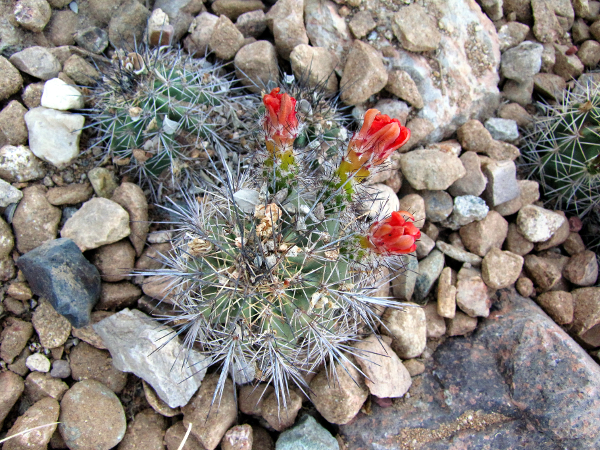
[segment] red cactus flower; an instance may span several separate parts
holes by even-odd
[[[368,235],[362,238],[361,243],[363,247],[368,248],[379,254],[406,254],[416,251],[416,243],[415,241],[419,239],[421,234],[418,228],[413,223],[415,220],[413,215],[406,211],[395,211],[387,218],[379,222],[375,222],[370,228]],[[403,216],[407,216],[406,220]]]
[[[263,96],[263,103],[268,111],[263,120],[263,127],[267,136],[267,146],[271,152],[274,146],[281,150],[292,145],[298,133],[298,122],[295,109],[296,99],[286,93],[280,94],[280,88],[274,88],[270,93]]]
[[[402,126],[398,119],[391,119],[389,116],[382,114],[376,109],[371,109],[366,112],[363,124],[360,131],[354,135],[349,144],[348,151],[348,158],[354,165],[358,164],[362,167],[367,168],[374,165],[380,165],[396,150],[406,143],[410,137],[410,131],[407,127]]]

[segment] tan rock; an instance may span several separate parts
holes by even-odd
[[[439,316],[452,319],[455,315],[456,309],[456,287],[452,285],[452,269],[449,267],[445,267],[442,272],[438,280],[437,312]]]
[[[530,297],[534,294],[535,290],[532,280],[526,277],[521,277],[517,279],[516,288],[519,293],[520,294],[525,297]]]
[[[64,344],[70,336],[71,328],[70,322],[63,316],[56,312],[49,302],[43,300],[35,310],[32,317],[32,323],[39,337],[40,343],[44,348],[55,348]]]
[[[447,329],[447,336],[460,336],[465,335],[475,330],[477,326],[478,321],[476,317],[471,317],[457,310],[455,317],[451,319],[446,319]]]
[[[266,16],[268,25],[273,34],[277,51],[283,59],[289,59],[291,51],[297,46],[303,44],[308,45],[309,39],[303,18],[303,11],[304,1],[283,0],[277,2],[269,11]],[[313,45],[323,47],[322,45],[313,41]]]
[[[45,397],[32,405],[24,414],[19,417],[11,428],[7,432],[7,436],[20,435],[7,441],[3,445],[3,450],[15,450],[28,449],[39,450],[46,449],[55,430],[56,430],[60,407],[58,401],[49,397]],[[34,432],[20,434],[23,432],[37,427],[41,427]]]
[[[438,338],[442,336],[446,333],[446,325],[443,317],[438,314],[437,309],[438,307],[436,303],[429,303],[423,307],[426,316],[427,330],[427,338]]]
[[[371,46],[357,39],[353,44],[347,58],[341,82],[342,92],[340,98],[343,102],[349,105],[355,105],[363,103],[372,95],[377,93],[383,89],[386,85],[388,80],[388,75],[383,63],[381,55]]]
[[[182,414],[180,408],[172,408],[167,405],[163,400],[159,398],[155,390],[149,384],[142,380],[144,395],[150,406],[159,414],[166,417],[173,417],[177,415]]]
[[[298,393],[291,389],[285,399],[281,396],[278,397],[274,392],[269,395],[262,401],[261,410],[262,417],[277,431],[282,431],[293,425],[296,419],[298,412],[302,406],[302,398]]]
[[[84,327],[80,328],[72,328],[71,332],[73,336],[91,345],[96,348],[105,350],[106,348],[103,342],[101,337],[97,334],[93,328],[93,325],[110,316],[114,314],[113,312],[101,311],[92,311],[90,319],[90,323]]]
[[[574,318],[571,330],[573,332],[587,344],[596,347],[600,346],[600,287],[588,287],[574,290],[571,293],[573,297],[574,309]]]
[[[247,424],[237,425],[228,430],[225,434],[221,443],[221,450],[252,450],[253,446],[253,430],[251,426]]]
[[[539,287],[541,291],[547,291],[554,287],[560,280],[562,276],[561,274],[562,270],[546,258],[542,258],[534,255],[527,255],[524,260],[525,262],[525,268],[530,278],[534,281],[535,285]]]
[[[389,72],[387,85],[386,86],[386,90],[418,109],[424,108],[424,102],[419,92],[416,84],[407,72],[400,70],[393,70]]]
[[[68,205],[72,205],[84,202],[90,199],[94,192],[92,186],[88,183],[82,183],[80,184],[71,184],[66,186],[50,188],[46,194],[46,197],[49,203],[56,206]]]
[[[243,46],[244,38],[242,34],[228,17],[221,15],[216,23],[208,45],[210,50],[219,58],[225,60],[229,60],[233,59],[239,49]]]
[[[262,414],[262,406],[264,399],[270,395],[274,390],[272,386],[262,383],[255,386],[250,384],[244,385],[240,388],[238,397],[239,405],[239,409],[245,414],[259,416]]]
[[[337,56],[325,48],[313,47],[305,44],[301,44],[294,47],[289,56],[293,73],[297,79],[302,79],[308,86],[315,87],[322,86],[328,94],[333,94],[337,91],[338,85],[338,81],[334,71],[338,65]]]
[[[527,254],[533,250],[534,244],[529,241],[519,232],[516,224],[510,223],[508,228],[508,232],[506,240],[506,249],[511,252],[518,255],[523,256]]]
[[[458,273],[456,301],[457,306],[465,313],[472,317],[488,317],[491,304],[491,300],[488,295],[487,287],[478,272],[471,269],[466,269],[463,267]]]
[[[109,282],[114,282],[121,281],[129,277],[134,265],[136,252],[127,240],[122,240],[115,243],[103,246],[97,249],[94,253],[91,260],[98,270],[104,281]]]
[[[492,248],[485,256],[482,263],[482,277],[486,285],[494,289],[500,289],[508,287],[514,284],[521,273],[524,261],[523,257],[508,251],[503,251],[497,248]]]
[[[236,75],[247,88],[253,92],[260,92],[269,81],[279,82],[279,70],[275,48],[269,41],[258,41],[243,46],[237,53],[234,59],[234,64],[236,71]]]
[[[572,283],[579,286],[591,286],[595,284],[598,277],[598,264],[596,254],[591,251],[585,251],[571,257],[563,270],[563,276]]]
[[[573,297],[571,293],[563,291],[552,291],[541,294],[537,297],[536,301],[555,322],[561,325],[570,324],[573,320],[573,315],[574,311],[573,304]]]
[[[166,426],[166,422],[163,416],[150,409],[145,409],[135,415],[132,421],[128,424],[124,439],[119,443],[118,450],[136,450],[140,449],[149,450],[164,450],[163,438],[165,433]]]
[[[507,236],[508,232],[508,222],[498,213],[494,211],[490,211],[486,217],[480,221],[473,222],[462,227],[459,232],[464,245],[471,252],[482,257],[484,257],[491,248],[501,248],[503,243]]]
[[[183,421],[179,421],[166,430],[164,440],[168,450],[180,450],[180,446],[183,441],[188,429],[183,423]],[[182,450],[205,450],[205,447],[197,440],[192,433],[188,437]]]
[[[124,388],[127,382],[127,374],[118,370],[114,367],[110,353],[108,351],[98,349],[84,342],[81,342],[73,348],[70,355],[70,363],[72,378],[77,381],[88,380],[95,380],[101,383],[115,393],[121,392]]]
[[[398,356],[403,359],[408,359],[417,357],[424,351],[426,344],[426,337],[427,329],[425,313],[421,307],[416,305],[412,307],[407,306],[402,309],[392,308],[387,308],[382,318],[385,328],[382,327],[382,333],[391,336],[393,339],[391,346]]]
[[[441,34],[437,26],[437,22],[434,16],[429,14],[428,10],[415,3],[411,5],[403,7],[393,16],[392,23],[393,32],[404,49],[413,52],[433,51],[437,49],[441,40]]]
[[[586,250],[585,244],[584,244],[583,240],[579,234],[575,232],[570,232],[568,237],[563,243],[563,247],[569,255],[574,255],[582,252]]]

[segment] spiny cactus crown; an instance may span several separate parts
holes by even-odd
[[[243,122],[246,111],[254,111],[255,104],[251,96],[243,95],[233,85],[233,78],[225,73],[220,66],[211,63],[205,58],[195,59],[169,47],[151,48],[145,45],[132,52],[118,50],[113,57],[112,64],[101,66],[102,78],[96,87],[91,88],[92,109],[88,111],[90,127],[98,132],[99,139],[95,144],[103,149],[107,158],[117,165],[124,166],[137,177],[139,183],[151,189],[154,201],[159,201],[162,187],[172,197],[179,189],[186,189],[198,183],[199,167],[206,164],[205,152],[214,153],[216,147],[223,148],[243,138],[246,131]]]
[[[573,212],[583,217],[594,207],[600,207],[600,94],[599,85],[594,82],[577,84],[572,91],[566,92],[561,102],[555,106],[551,105],[540,105],[545,117],[537,120],[531,133],[526,136],[526,146],[523,150],[524,167],[530,171],[531,176],[538,180],[544,192],[544,197],[552,207]]]
[[[376,333],[383,308],[403,306],[392,299],[377,297],[377,289],[404,267],[407,254],[415,251],[420,232],[413,224],[414,218],[406,211],[395,212],[389,217],[373,217],[368,207],[377,197],[360,182],[383,166],[387,157],[408,140],[410,132],[397,121],[374,110],[367,111],[362,129],[349,140],[337,140],[318,146],[298,146],[304,126],[296,109],[296,100],[277,88],[263,97],[265,112],[260,121],[264,146],[255,154],[249,170],[242,174],[222,173],[214,163],[214,182],[196,197],[187,196],[185,205],[175,203],[169,208],[177,232],[172,251],[162,258],[167,268],[141,274],[159,275],[168,280],[168,301],[175,305],[173,315],[164,319],[177,328],[187,344],[201,346],[211,364],[220,364],[223,369],[215,398],[220,394],[229,373],[237,384],[256,380],[272,383],[283,407],[290,382],[303,388],[305,371],[313,371],[323,364],[335,371],[335,362],[350,361],[347,353],[358,353],[350,344],[363,334]]]

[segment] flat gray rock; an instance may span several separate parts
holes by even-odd
[[[125,309],[93,325],[94,330],[99,334],[112,357],[114,366],[121,371],[133,373],[144,380],[153,387],[159,397],[172,408],[186,405],[199,388],[206,373],[207,361],[198,351],[185,348],[177,337],[173,337],[173,329],[162,325],[138,310]]]

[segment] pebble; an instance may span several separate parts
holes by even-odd
[[[240,14],[235,23],[235,24],[238,29],[243,34],[245,38],[252,37],[257,38],[267,29],[267,20],[265,14],[262,9],[258,9]]]
[[[245,414],[259,416],[262,414],[262,406],[264,399],[270,395],[274,390],[272,386],[265,383],[260,383],[256,385],[248,384],[240,387],[238,398],[239,406],[240,411]]]
[[[183,421],[179,421],[166,430],[164,440],[168,450],[206,450],[205,447],[195,438],[193,434],[190,434],[187,439],[184,448],[180,449],[180,446],[183,441],[187,431],[187,427],[183,425]]]
[[[577,55],[583,65],[589,67],[595,67],[600,61],[600,43],[593,40],[586,40],[580,47],[577,53]]]
[[[186,405],[200,385],[206,371],[201,369],[204,365],[204,358],[195,350],[191,349],[186,354],[187,359],[185,365],[181,364],[180,358],[183,347],[179,340],[174,338],[167,343],[156,339],[168,333],[168,328],[160,327],[158,323],[143,313],[137,310],[125,309],[105,319],[92,326],[110,352],[113,359],[113,364],[119,371],[130,372],[143,379],[154,388],[160,398],[172,408]],[[137,355],[148,355],[140,359]],[[160,352],[154,353],[160,347]]]
[[[4,323],[2,332],[0,336],[2,342],[0,348],[0,356],[5,363],[12,364],[14,360],[23,350],[26,346],[33,333],[33,328],[30,323],[10,316]]]
[[[34,403],[45,397],[49,397],[54,399],[60,401],[69,387],[66,383],[58,379],[54,378],[51,374],[39,372],[31,372],[27,377],[25,381],[25,396],[30,402]]]
[[[406,144],[402,146],[401,151],[406,152],[412,149],[418,145],[433,132],[434,132],[436,128],[432,121],[425,118],[419,117],[415,117],[410,120],[405,126],[411,130],[411,134],[410,138]]]
[[[532,96],[533,92],[534,84],[533,80],[528,81],[523,83],[519,83],[515,81],[511,80],[507,80],[504,86],[502,93],[503,97],[509,101],[517,103],[522,106],[525,107],[532,102]]]
[[[355,105],[363,103],[368,100],[370,96],[375,94],[382,90],[386,85],[388,81],[388,75],[382,60],[382,56],[371,46],[359,40],[355,40],[348,54],[341,81],[341,84],[344,88],[340,95],[340,99],[347,105]]]
[[[247,424],[237,425],[228,430],[225,434],[221,443],[221,450],[252,450],[253,442],[253,431],[251,426]]]
[[[104,198],[93,198],[84,203],[78,211],[68,219],[61,231],[61,237],[72,239],[82,251],[93,249],[98,247],[116,242],[130,235],[129,220],[129,216],[126,210],[121,207],[118,203]]]
[[[13,281],[8,287],[6,293],[13,298],[24,301],[30,300],[33,295],[27,283],[23,282]]]
[[[483,172],[488,181],[483,196],[487,200],[488,205],[492,207],[516,198],[520,195],[520,189],[516,177],[516,166],[513,160],[504,160],[502,161],[491,161],[483,167]]]
[[[157,0],[153,6],[155,10],[159,8],[168,15],[170,24],[174,27],[173,43],[180,41],[187,31],[195,16],[201,12],[206,10],[202,2],[191,0],[181,0],[176,2],[169,0]],[[141,24],[142,32],[144,28],[142,23]]]
[[[138,299],[142,296],[142,292],[140,288],[129,282],[107,283],[103,281],[101,291],[100,300],[96,307],[99,310],[118,310],[129,307],[135,306]]]
[[[315,47],[326,48],[334,53],[339,61],[344,61],[348,52],[353,44],[353,40],[345,20],[340,15],[338,11],[338,5],[331,1],[311,0],[304,0],[304,21],[306,25],[306,31],[311,44]],[[301,5],[296,6],[301,12]]]
[[[229,428],[235,423],[238,411],[238,407],[234,393],[234,387],[232,381],[227,377],[220,400],[219,407],[215,408],[213,404],[213,396],[218,383],[219,375],[217,372],[206,376],[199,389],[187,404],[182,409],[184,417],[183,424],[187,427],[191,422],[192,426],[191,434],[208,450],[214,450],[218,445]]]
[[[534,90],[545,97],[554,100],[558,100],[562,99],[564,89],[566,88],[566,82],[561,76],[549,73],[539,73],[534,76]]]
[[[489,118],[485,123],[485,127],[490,133],[493,139],[503,141],[514,141],[519,138],[519,134],[518,127],[516,121],[510,119],[494,118]]]
[[[448,216],[452,213],[453,207],[453,200],[450,194],[444,191],[422,191],[420,192],[425,204],[425,217],[432,222],[440,222],[448,218]],[[424,221],[420,223],[424,224]]]
[[[398,299],[406,301],[410,301],[412,297],[418,273],[418,260],[413,257],[406,257],[404,260],[404,267],[396,274],[397,276],[393,279],[391,283],[393,296]]]
[[[531,0],[531,7],[534,19],[533,33],[540,42],[557,42],[564,32],[555,14],[553,5],[542,0]]]
[[[501,62],[501,72],[504,77],[519,82],[525,82],[531,78],[541,70],[541,60],[543,49],[543,45],[539,43],[529,41],[525,41],[514,47],[505,51],[502,55]]]
[[[274,430],[278,431],[282,431],[293,425],[296,419],[298,412],[302,407],[302,397],[291,388],[288,395],[284,394],[286,399],[277,396],[274,392],[264,398],[261,405],[261,415]]]
[[[448,192],[455,197],[468,195],[477,196],[481,195],[485,188],[487,183],[487,180],[482,172],[479,158],[476,153],[472,151],[464,152],[460,157],[460,160],[466,171],[465,176],[457,180],[448,188]]]
[[[328,422],[339,425],[348,423],[356,416],[369,395],[369,391],[366,386],[363,377],[355,367],[348,361],[344,359],[344,363],[335,363],[335,368],[321,369],[310,383],[309,388],[310,399],[319,412]],[[353,359],[347,358],[355,364]],[[331,378],[337,376],[336,380]]]
[[[71,329],[71,325],[67,319],[61,315],[57,313],[49,302],[42,300],[34,312],[32,318],[32,324],[39,337],[40,343],[43,347],[51,349],[59,347],[65,343],[70,335]]]
[[[137,43],[143,42],[143,35],[148,19],[150,15],[150,11],[139,2],[126,2],[119,8],[118,13],[113,15],[109,22],[108,31],[109,42],[116,48],[134,49]],[[157,3],[153,8],[160,8],[169,13],[164,6]]]
[[[0,423],[4,423],[3,422],[21,396],[24,390],[24,383],[21,377],[12,371],[7,371],[0,373]]]
[[[79,46],[95,54],[101,54],[107,47],[109,42],[108,37],[108,33],[104,29],[93,26],[79,31],[75,34],[74,38],[78,46]]]
[[[79,141],[85,120],[83,115],[69,113],[41,107],[37,107],[25,114],[25,119],[29,132],[29,143],[31,151],[39,158],[61,169],[69,165],[79,154]]]
[[[492,247],[501,248],[503,243],[507,236],[508,230],[508,223],[501,215],[494,211],[490,211],[484,219],[480,221],[470,223],[462,227],[459,233],[465,248],[471,252],[483,258]]]
[[[42,162],[32,153],[28,147],[24,146],[16,146],[6,145],[0,149],[0,177],[9,182],[24,182],[36,180],[44,177],[46,173]]]
[[[519,196],[513,199],[495,206],[494,210],[498,212],[503,216],[511,215],[518,212],[522,207],[535,202],[539,200],[540,195],[538,182],[530,180],[518,180],[517,183],[520,191]]]
[[[465,176],[466,171],[460,160],[457,156],[437,150],[432,150],[424,149],[422,150],[416,150],[400,155],[400,161],[402,174],[414,189],[421,190],[445,190],[457,180]]]
[[[304,14],[306,14],[306,20],[307,26],[310,20],[311,7],[308,1],[303,4],[292,0],[280,0],[272,7],[266,15],[267,23],[273,34],[276,48],[279,55],[284,59],[289,60],[291,51],[297,46],[303,44],[308,45],[309,39],[305,25]],[[313,40],[314,47],[332,48],[317,43]],[[343,21],[342,26],[347,27]]]
[[[353,347],[359,351],[356,356],[356,360],[365,377],[365,383],[371,394],[381,398],[395,398],[404,396],[410,387],[412,383],[409,373],[396,354],[389,345],[380,338],[374,335],[367,336],[367,338],[353,344]]]
[[[503,251],[497,248],[492,248],[486,255],[482,262],[482,277],[487,286],[494,289],[500,289],[508,287],[514,284],[519,277],[523,266],[524,260],[522,256],[507,251]]]
[[[565,218],[565,220],[563,223],[549,240],[535,244],[535,248],[537,251],[541,251],[549,249],[555,247],[562,244],[568,237],[570,233],[570,228],[569,223],[564,212],[559,210],[553,211]]]
[[[92,186],[88,183],[82,183],[80,184],[70,184],[66,186],[56,187],[50,188],[46,194],[46,198],[50,204],[55,206],[74,205],[84,202],[90,199],[94,192]]]
[[[530,297],[534,294],[535,290],[532,280],[526,277],[522,276],[516,280],[516,288],[520,295],[524,297]]]
[[[28,109],[32,109],[36,107],[40,106],[42,93],[43,92],[44,82],[38,82],[27,85],[23,91],[21,97],[25,105]]]
[[[61,359],[62,360],[54,360],[52,363],[52,367],[50,372],[50,376],[54,378],[64,379],[71,377],[71,372],[69,362]]]
[[[471,195],[467,195],[463,196],[454,197],[454,205],[452,214],[444,221],[442,221],[442,225],[454,230],[456,230],[471,223],[485,219],[489,212],[489,208],[481,198]]]
[[[563,291],[551,291],[539,295],[535,300],[553,320],[560,325],[565,325],[570,324],[573,320],[574,309],[573,304],[573,297],[571,293]]]
[[[446,243],[442,241],[436,241],[436,247],[447,256],[457,261],[468,263],[475,267],[479,267],[482,263],[482,259],[480,256],[476,255],[456,246]]]
[[[237,53],[234,59],[234,64],[236,71],[236,75],[241,81],[243,85],[253,92],[260,92],[262,86],[266,86],[269,81],[273,81],[278,82],[279,76],[279,69],[275,47],[268,41],[261,40],[243,46]]]
[[[488,289],[479,272],[464,266],[458,273],[457,278],[457,285],[456,304],[465,313],[472,317],[488,317],[491,304],[491,300],[488,295]]]
[[[46,191],[45,187],[38,185],[34,185],[23,190],[23,197],[15,211],[12,224],[14,229],[17,244],[17,248],[20,253],[25,253],[38,247],[44,243],[52,240],[56,237],[61,216],[61,210],[49,204],[45,197]]]
[[[64,396],[60,404],[61,411],[59,421],[60,432],[69,449],[74,450],[81,450],[98,449],[107,450],[117,445],[124,437],[126,430],[126,419],[124,410],[117,396],[108,388],[98,381],[92,380],[84,380],[74,384]]]
[[[95,347],[96,348],[105,350],[106,348],[101,338],[94,330],[93,325],[110,316],[115,313],[104,311],[93,311],[90,317],[90,322],[83,327],[79,328],[72,328],[72,335],[77,338]]]
[[[597,257],[595,253],[591,251],[584,251],[571,257],[563,270],[563,276],[572,283],[578,286],[591,286],[596,283],[598,276],[598,266]]]
[[[108,351],[99,349],[92,346],[85,342],[81,342],[72,348],[70,356],[70,366],[72,378],[77,381],[90,379],[98,381],[115,393],[120,393],[124,388],[127,382],[127,374],[115,368],[111,357]]]
[[[388,81],[386,86],[386,90],[418,109],[422,109],[424,106],[424,101],[415,82],[406,71],[396,69],[389,72]]]
[[[414,225],[418,228],[422,228],[425,222],[426,216],[425,202],[422,196],[418,194],[409,194],[402,197],[394,210],[402,210],[410,212],[415,218]]]
[[[452,269],[449,267],[444,267],[438,281],[437,300],[437,312],[439,316],[450,319],[454,318],[456,311],[456,288],[453,284],[453,278]]]
[[[27,143],[28,133],[25,122],[24,117],[27,110],[18,100],[12,100],[4,107],[0,113],[0,148],[6,145],[22,145]]]
[[[413,300],[418,303],[422,302],[428,295],[443,269],[445,260],[443,253],[437,250],[433,250],[427,257],[420,261],[418,267],[418,272],[413,295]]]
[[[150,224],[148,217],[148,203],[143,191],[137,184],[127,182],[123,182],[120,186],[115,189],[112,195],[112,200],[120,205],[128,212],[130,220],[130,227],[131,231],[129,238],[135,250],[137,256],[140,256],[144,248]]]
[[[185,40],[186,49],[191,55],[204,56],[209,50],[209,41],[219,17],[207,12],[203,12],[194,18],[189,28],[190,35]]]
[[[531,115],[520,105],[516,103],[508,103],[501,107],[499,111],[499,117],[507,119],[515,120],[519,127],[526,128],[532,125],[533,119]]]
[[[36,78],[47,80],[57,77],[61,69],[61,65],[57,58],[45,47],[37,46],[33,46],[25,49],[12,55],[9,60],[16,68]]]
[[[66,61],[63,68],[64,74],[71,78],[73,82],[81,86],[93,86],[97,85],[101,78],[100,74],[96,70],[92,65],[79,55],[71,55]]]
[[[501,51],[503,52],[520,44],[526,37],[530,29],[527,25],[516,21],[512,21],[502,25],[498,31],[498,37]]]
[[[125,240],[120,241],[112,244],[102,246],[95,251],[92,257],[91,262],[96,266],[102,277],[103,281],[110,282],[122,281],[128,277],[134,266],[136,253],[134,249],[129,242]]]
[[[9,256],[12,251],[14,247],[14,238],[10,227],[0,216],[0,258],[4,258]]]
[[[19,416],[13,426],[8,430],[7,435],[10,436],[38,427],[35,432],[28,433],[24,433],[3,443],[3,450],[21,450],[28,449],[39,450],[46,449],[57,427],[56,423],[58,419],[60,409],[58,401],[50,397],[46,397],[33,404],[23,415]]]
[[[215,24],[208,45],[209,49],[214,53],[217,58],[224,60],[230,60],[234,58],[237,52],[244,45],[244,38],[242,34],[228,17],[221,15]]]
[[[364,37],[374,29],[376,28],[377,24],[373,19],[372,14],[368,11],[358,11],[352,18],[349,23],[350,32],[351,31],[355,38],[360,39]]]
[[[46,0],[21,0],[16,6],[14,10],[14,18],[19,25],[24,28],[35,33],[39,33],[42,32],[50,20],[52,13],[52,9]]]
[[[401,359],[409,359],[417,357],[425,350],[426,344],[426,331],[427,331],[425,314],[422,308],[415,304],[414,306],[406,306],[401,309],[392,308],[388,308],[383,315],[382,319],[387,328],[381,332],[390,335],[393,339],[391,347]]]
[[[82,109],[84,106],[84,100],[80,91],[73,86],[66,83],[59,78],[55,78],[45,81],[43,93],[41,99],[41,106],[47,108],[64,111],[72,109]]]
[[[519,231],[526,239],[533,243],[546,241],[551,238],[560,227],[566,219],[561,215],[549,210],[533,205],[528,205],[521,208],[518,214],[516,223]]]
[[[446,332],[448,336],[463,336],[473,331],[477,328],[478,321],[476,317],[472,317],[459,311],[457,311],[454,318],[450,319],[446,319],[446,325],[447,327]]]
[[[423,307],[426,316],[427,328],[427,337],[436,339],[441,337],[445,334],[446,330],[446,325],[443,317],[440,316],[437,312],[437,307],[436,303],[429,303]]]
[[[439,46],[441,39],[441,34],[438,29],[435,17],[429,14],[428,10],[417,4],[413,4],[402,8],[392,17],[392,30],[403,48],[412,52],[418,52],[435,51]]]
[[[429,237],[429,236],[422,232],[420,239],[416,243],[417,248],[416,249],[417,259],[420,260],[428,256],[435,246],[435,241]]]
[[[149,385],[144,381],[142,381],[144,393],[145,398],[150,406],[158,413],[163,416],[168,417],[173,417],[177,415],[181,414],[180,408],[171,408],[157,396],[156,391]]]
[[[146,32],[148,43],[152,46],[160,46],[171,45],[174,33],[174,27],[170,24],[168,15],[164,13],[162,9],[156,7],[152,12],[148,21]]]
[[[571,331],[577,335],[583,342],[593,347],[600,347],[600,327],[597,326],[600,324],[600,287],[587,287],[585,288],[576,289],[571,292],[573,298],[574,308],[574,316]]]
[[[582,252],[586,250],[585,245],[579,233],[571,232],[570,231],[569,235],[562,245],[566,252],[571,256]]]
[[[114,172],[106,168],[98,167],[89,171],[87,175],[95,193],[98,197],[107,198],[111,197],[118,186],[116,181]]]
[[[463,124],[457,131],[457,136],[463,150],[479,153],[487,153],[490,146],[492,146],[494,141],[490,133],[480,121],[472,119]]]
[[[519,232],[516,224],[510,222],[506,242],[506,249],[511,252],[521,256],[523,256],[531,252],[534,248],[534,244],[529,241]]]
[[[319,87],[329,94],[334,95],[338,88],[338,81],[335,75],[334,70],[339,63],[336,58],[335,54],[324,48],[312,47],[306,44],[301,44],[294,47],[289,56],[293,73],[297,80],[301,79],[307,86],[315,88]]]
[[[553,288],[560,280],[562,276],[560,268],[547,259],[539,257],[535,255],[527,255],[524,260],[525,262],[525,268],[529,276],[541,291],[547,291]]]
[[[164,450],[163,440],[166,428],[166,423],[164,417],[158,414],[153,409],[145,409],[135,415],[133,419],[128,425],[125,435],[118,447],[119,450],[137,450],[141,449],[148,450]]]
[[[40,353],[35,353],[26,358],[26,366],[29,370],[33,371],[44,372],[44,373],[49,372],[51,368],[51,364],[49,359],[44,355]]]
[[[70,239],[56,239],[42,245],[20,257],[17,261],[18,266],[25,276],[33,292],[49,301],[55,311],[67,318],[73,327],[78,328],[85,326],[89,322],[91,310],[98,300],[100,293],[100,277],[96,268],[86,260],[82,253]]]
[[[568,55],[567,52],[570,47],[562,45],[554,44],[556,60],[553,69],[554,73],[560,76],[565,80],[576,79],[583,73],[585,67],[576,54]]]
[[[0,56],[0,100],[4,100],[16,93],[20,90],[23,84],[23,80],[20,73],[11,62],[2,56]]]
[[[306,413],[298,422],[294,427],[281,433],[276,444],[276,450],[296,450],[300,449],[307,450],[339,450],[340,448],[337,440],[333,437],[329,431],[322,426],[310,415]]]

